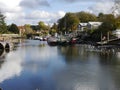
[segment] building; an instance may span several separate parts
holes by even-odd
[[[18,26],[20,36],[21,34],[22,36],[25,32],[25,27],[23,26]]]
[[[96,29],[103,23],[101,22],[88,22],[87,25],[87,27],[89,30]]]
[[[79,23],[78,28],[78,30],[82,31],[87,30],[97,29],[102,23],[103,22],[89,22],[87,23]]]
[[[78,28],[78,30],[83,31],[87,28],[87,24],[89,23],[79,23]]]

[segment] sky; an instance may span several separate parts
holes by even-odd
[[[38,24],[39,21],[42,21],[48,24],[56,23],[58,19],[62,18],[67,12],[77,12],[84,11],[96,14],[96,15],[101,12],[106,13],[111,13],[111,11],[113,4],[113,0],[0,0],[0,10],[6,17],[5,22],[6,20],[7,25],[14,23],[18,25],[30,24],[35,25],[33,24]]]

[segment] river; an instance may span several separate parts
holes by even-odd
[[[20,43],[16,44],[15,49],[9,52],[4,51],[0,53],[0,87],[4,90],[120,90],[120,53],[119,51],[115,52],[104,52],[94,51],[88,50],[87,45],[83,45],[65,46],[48,46],[46,42],[37,40],[22,40]]]

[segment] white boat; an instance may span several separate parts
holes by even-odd
[[[52,46],[56,46],[58,43],[58,39],[56,37],[50,36],[52,37],[48,37],[47,40],[48,45]]]

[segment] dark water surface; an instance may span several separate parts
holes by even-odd
[[[100,52],[94,52],[86,50],[86,46],[84,45],[68,46],[64,47],[60,46],[56,46],[52,47],[48,46],[46,42],[35,41],[31,40],[27,40],[17,45],[17,46],[14,50],[7,53],[4,50],[0,55],[0,87],[4,90],[120,90],[120,52],[106,52],[108,53]]]

